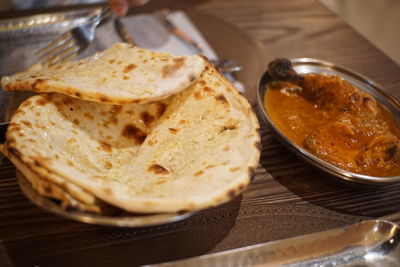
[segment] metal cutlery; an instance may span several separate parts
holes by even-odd
[[[136,44],[134,40],[128,32],[122,21],[117,17],[115,17],[114,22],[115,29],[118,34],[123,41],[129,44],[136,46]]]
[[[72,29],[58,38],[49,44],[39,50],[34,54],[38,55],[42,63],[53,65],[65,61],[72,59],[81,53],[86,50],[86,49],[94,39],[95,34],[95,30],[98,25],[105,20],[111,17],[113,13],[109,7],[105,7],[99,13],[98,11],[90,18],[88,22],[78,26]]]
[[[369,220],[344,227],[306,235],[275,241],[263,243],[186,259],[145,266],[163,267],[172,266],[176,267],[205,266],[290,266],[294,267],[317,266],[399,266],[400,262],[400,249],[399,245],[400,235],[399,226],[392,222],[381,220]]]
[[[167,9],[163,9],[160,11],[156,12],[156,15],[167,29],[175,36],[180,40],[191,48],[195,53],[200,54],[205,54],[203,49],[189,36],[179,28],[168,18],[169,10]],[[218,60],[211,60],[211,63],[223,73],[231,73],[236,72],[241,70],[242,68],[238,63],[231,59],[222,59]]]

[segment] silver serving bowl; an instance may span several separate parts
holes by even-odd
[[[269,126],[272,132],[284,145],[301,158],[324,172],[342,180],[359,184],[384,185],[400,182],[400,176],[384,177],[375,177],[351,172],[340,168],[320,159],[292,141],[279,130],[271,119],[264,106],[264,101],[267,90],[268,77],[265,72],[259,81],[257,92],[257,102],[262,118]],[[378,103],[390,112],[398,125],[400,125],[400,102],[383,90],[379,85],[359,74],[347,69],[329,62],[308,58],[299,58],[291,60],[294,69],[300,74],[317,73],[324,73],[330,75],[339,75],[361,90],[375,97]]]
[[[67,210],[63,208],[57,203],[51,199],[41,195],[35,190],[33,188],[30,182],[25,178],[21,172],[17,171],[17,180],[22,191],[28,199],[39,207],[45,210],[60,216],[77,221],[90,224],[117,227],[127,227],[131,228],[140,227],[156,226],[169,223],[177,222],[187,218],[195,213],[195,212],[179,214],[175,213],[153,214],[128,214],[120,216],[109,216],[85,212],[81,211]]]

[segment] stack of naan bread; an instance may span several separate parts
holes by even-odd
[[[248,102],[206,59],[200,56],[175,56],[164,53],[158,53],[120,43],[87,59],[50,66],[38,64],[24,72],[2,78],[3,89],[11,91],[28,90],[40,93],[24,101],[13,114],[6,136],[6,142],[0,145],[0,149],[17,167],[30,182],[35,190],[42,195],[59,200],[63,207],[73,207],[83,211],[102,213],[108,208],[113,207],[135,213],[165,213],[197,210],[221,204],[230,200],[247,188],[259,159],[260,151],[259,123]]]

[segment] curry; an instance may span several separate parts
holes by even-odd
[[[268,89],[265,98],[264,105],[271,119],[281,132],[295,143],[304,148],[321,159],[334,165],[352,172],[373,176],[384,177],[400,175],[400,131],[390,113],[376,102],[372,96],[360,90],[338,76],[330,76],[322,74],[309,74],[301,76],[291,70],[288,78],[274,77],[273,69],[270,73],[273,81],[267,84]]]

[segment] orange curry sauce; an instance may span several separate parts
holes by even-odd
[[[274,84],[268,88],[264,101],[264,106],[271,119],[279,130],[291,140],[298,145],[307,149],[305,143],[310,134],[314,134],[317,131],[327,131],[324,135],[329,141],[322,141],[328,146],[321,155],[310,151],[321,159],[339,167],[353,172],[372,176],[383,177],[394,176],[400,174],[400,165],[398,161],[390,162],[390,166],[387,164],[383,167],[377,164],[377,166],[369,165],[360,165],[356,163],[357,154],[365,148],[361,147],[371,141],[369,140],[362,140],[370,133],[349,136],[350,140],[343,140],[347,134],[339,134],[325,125],[335,124],[331,120],[345,112],[338,109],[323,110],[314,103],[302,96],[301,93],[289,92],[284,88],[286,83],[283,82]],[[400,131],[388,110],[378,104],[379,114],[379,119],[381,123],[386,124],[391,134],[398,138],[400,137]]]

